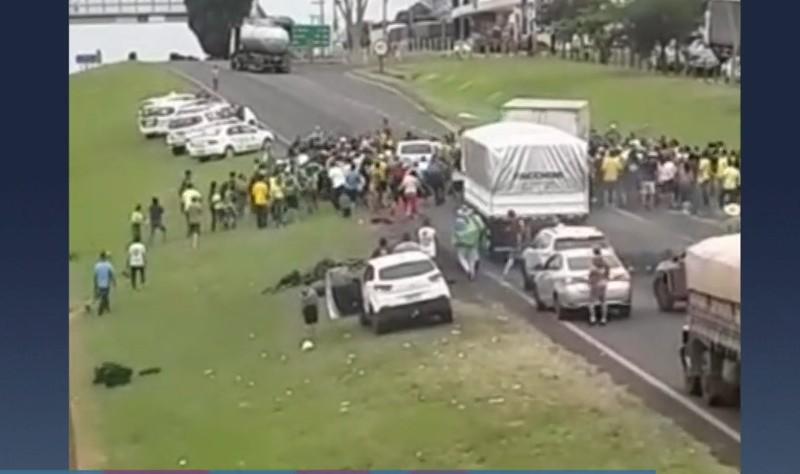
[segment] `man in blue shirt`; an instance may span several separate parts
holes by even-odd
[[[94,267],[94,281],[95,299],[98,303],[98,308],[97,312],[98,316],[102,316],[105,312],[110,312],[110,288],[115,285],[115,274],[113,266],[109,260],[108,253],[104,251],[100,253],[100,258]]]
[[[355,164],[351,164],[350,169],[345,176],[345,186],[346,192],[351,201],[355,204],[359,202],[359,198],[362,190],[363,178]]]

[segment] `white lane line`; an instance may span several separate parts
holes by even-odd
[[[578,326],[572,323],[564,322],[564,327],[590,345],[600,351],[603,355],[612,359],[617,363],[644,381],[651,386],[678,403],[709,424],[741,445],[741,433],[711,413],[697,405],[687,396],[682,394],[662,381],[612,349]],[[483,274],[489,277],[494,282],[535,307],[535,300],[530,296],[526,294],[500,276],[484,270]]]
[[[740,433],[709,412],[703,409],[662,381],[623,356],[613,350],[579,327],[571,323],[564,323],[565,327],[571,332],[640,378],[648,384],[680,404],[693,413],[738,443],[742,443]],[[520,290],[501,277],[490,272],[482,272],[495,283],[508,290],[535,308],[535,300]],[[222,95],[212,90],[200,81],[182,72],[172,69],[178,76],[219,98],[226,99]],[[291,143],[289,140],[276,134],[276,137],[287,145]],[[633,214],[636,220],[645,219],[640,216]],[[653,222],[646,221],[650,224],[655,225]]]

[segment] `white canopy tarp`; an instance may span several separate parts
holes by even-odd
[[[586,142],[568,133],[550,126],[529,122],[502,121],[466,130],[462,137],[462,145],[465,175],[478,186],[493,194],[514,194],[533,193],[564,194],[584,192],[587,185],[589,166]]]
[[[737,303],[741,303],[740,290],[741,286],[740,269],[740,257],[741,233],[708,238],[689,247],[686,251],[685,263],[688,287],[717,298]]]

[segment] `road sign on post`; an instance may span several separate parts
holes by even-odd
[[[294,47],[301,48],[326,48],[330,46],[331,34],[330,27],[326,25],[297,24],[292,27],[292,43]]]
[[[382,39],[379,39],[373,43],[373,49],[374,53],[378,56],[379,66],[379,73],[384,74],[384,65],[385,57],[388,53],[388,45],[386,41]]]

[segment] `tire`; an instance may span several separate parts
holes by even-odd
[[[661,312],[673,312],[675,307],[675,302],[669,293],[666,284],[660,275],[653,283],[653,289],[657,304],[658,307]]]
[[[531,292],[534,300],[536,304],[537,311],[547,311],[547,307],[541,299],[536,286],[532,281],[531,283]]]
[[[441,322],[444,324],[452,324],[453,322],[453,315],[452,308],[449,302],[448,302],[444,308],[440,316]]]
[[[370,327],[370,323],[371,319],[369,315],[371,312],[368,314],[367,312],[363,311],[359,313],[359,322],[362,327]]]
[[[554,308],[556,316],[559,321],[565,321],[571,319],[569,318],[570,314],[569,311],[561,306],[557,294],[554,294],[553,297],[554,304]]]
[[[225,150],[224,158],[227,159],[231,159],[235,157],[235,152],[233,148],[234,147],[228,146]]]
[[[379,313],[372,313],[371,316],[370,321],[372,328],[375,335],[380,335],[384,334],[388,332],[388,326],[387,321],[385,321],[381,318]]]

